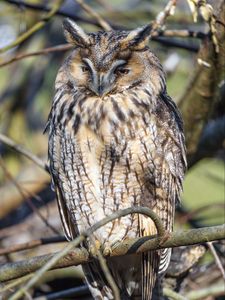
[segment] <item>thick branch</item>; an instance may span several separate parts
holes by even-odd
[[[180,232],[174,232],[162,237],[147,237],[124,241],[117,247],[113,250],[110,256],[118,256],[135,253],[141,253],[146,251],[166,248],[170,248],[195,244],[202,243],[209,241],[220,240],[225,239],[225,224],[222,225],[189,230]],[[17,278],[35,271],[47,263],[55,254],[49,254],[40,256],[28,259],[27,260],[13,263],[7,263],[1,266],[0,271],[0,281],[5,281]],[[60,259],[51,269],[54,269],[86,263],[92,259],[86,249],[76,248],[76,249],[68,253],[65,257]]]

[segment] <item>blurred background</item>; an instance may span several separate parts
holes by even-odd
[[[54,81],[58,70],[68,53],[68,47],[65,43],[62,27],[63,17],[71,17],[88,32],[100,30],[98,19],[86,11],[81,4],[73,0],[63,1],[56,13],[42,27],[27,38],[12,47],[6,48],[41,20],[58,1],[37,0],[29,1],[10,1],[0,1],[0,250],[29,241],[63,235],[54,194],[51,189],[50,178],[46,171],[21,153],[20,149],[14,149],[20,145],[47,164],[47,134],[43,134],[54,93]],[[177,210],[175,230],[222,224],[225,220],[225,203],[224,194],[225,170],[224,166],[225,154],[225,111],[224,50],[224,1],[208,1],[213,7],[217,22],[211,25],[199,14],[197,22],[194,23],[189,3],[194,1],[179,0],[177,4],[175,14],[167,18],[161,31],[150,40],[149,46],[160,59],[167,74],[167,85],[169,94],[179,106],[184,118],[189,168],[186,174],[182,204]],[[193,264],[171,283],[173,275],[168,274],[167,284],[179,293],[184,294],[211,286],[219,287],[216,293],[188,299],[223,299],[224,292],[221,288],[224,274],[223,266],[224,262],[225,245],[222,241],[197,248]],[[92,0],[84,2],[107,21],[115,29],[130,29],[146,24],[155,19],[159,12],[163,10],[168,1],[138,0]],[[82,273],[80,268],[71,267],[47,272],[24,299],[89,299],[88,291],[82,285]],[[56,243],[51,243],[20,251],[9,251],[0,257],[0,264],[22,260],[35,256],[56,252],[66,244],[59,237]],[[19,289],[20,284],[4,290],[11,281],[6,281],[0,288],[4,299],[8,299],[10,293]],[[58,292],[79,287],[76,291],[63,295]],[[163,34],[164,29],[171,30],[171,34]],[[216,44],[219,48],[219,53],[215,53]],[[214,33],[218,42],[213,41]],[[184,29],[187,35],[180,34]],[[212,32],[215,27],[218,33]]]

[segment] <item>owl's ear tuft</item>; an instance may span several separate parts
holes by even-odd
[[[65,19],[63,22],[64,32],[67,42],[74,45],[84,48],[88,47],[90,43],[88,34],[85,33],[82,28],[78,26],[75,22],[69,19]]]
[[[127,36],[121,41],[121,46],[122,50],[125,49],[130,48],[134,50],[140,50],[144,48],[147,45],[152,27],[149,23],[149,25],[143,26],[129,32]]]

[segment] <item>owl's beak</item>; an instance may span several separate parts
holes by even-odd
[[[108,76],[108,74],[99,74],[96,79],[93,83],[92,86],[92,90],[97,96],[102,97],[109,93],[111,90],[111,85]]]

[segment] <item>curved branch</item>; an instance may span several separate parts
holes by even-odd
[[[161,221],[157,214],[150,209],[146,207],[133,207],[122,210],[120,210],[103,219],[95,224],[85,231],[71,242],[61,251],[53,255],[34,275],[26,284],[25,286],[20,288],[17,292],[10,297],[9,300],[14,300],[19,299],[22,295],[26,293],[28,289],[32,287],[43,275],[47,271],[57,264],[58,261],[63,258],[75,247],[76,247],[99,228],[116,219],[127,215],[135,213],[142,214],[151,218],[154,223],[156,227],[159,238],[163,237],[165,241],[165,230]],[[89,256],[89,253],[86,254]]]

